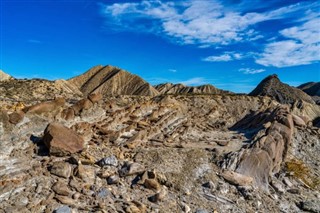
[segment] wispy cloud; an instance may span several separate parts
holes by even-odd
[[[263,52],[259,58],[257,58],[256,63],[266,66],[285,67],[310,64],[315,62],[320,61],[320,17],[308,21],[300,26],[287,28],[279,32],[286,39],[279,41],[272,42],[267,44]]]
[[[253,0],[252,4],[234,4],[231,5],[219,0],[197,0],[175,1],[149,0],[144,0],[139,2],[129,3],[100,4],[102,13],[104,15],[107,25],[113,29],[152,33],[169,39],[173,42],[184,45],[195,45],[200,48],[208,48],[212,47],[219,48],[234,44],[255,42],[259,47],[253,51],[261,53],[254,55],[248,55],[239,51],[238,53],[226,52],[220,55],[212,55],[201,60],[211,62],[238,60],[248,57],[254,58],[255,62],[264,66],[284,67],[300,65],[313,63],[319,61],[320,54],[319,41],[319,35],[320,23],[318,10],[320,3],[309,1],[305,1],[280,7],[276,7],[277,1],[271,0],[266,3],[258,0]],[[287,28],[281,30],[281,25],[277,26],[279,31],[278,35],[264,33],[261,28],[257,27],[260,23],[273,20],[283,20],[286,24]],[[288,20],[290,20],[289,27],[288,26]],[[269,41],[272,37],[273,41]]]
[[[201,60],[204,60],[202,61],[213,62],[223,62],[235,60],[239,60],[243,58],[244,57],[241,53],[231,52],[225,52],[224,54],[216,56],[209,56]]]
[[[175,69],[168,69],[169,73],[170,72],[176,73],[178,71]]]
[[[263,21],[287,18],[304,9],[310,7],[310,4],[304,3],[299,3],[276,9],[259,13],[255,12],[250,12],[238,11],[224,5],[219,0],[203,0],[173,1],[169,2],[155,1],[149,1],[145,0],[138,3],[116,3],[109,5],[102,5],[102,11],[105,16],[114,20],[113,24],[117,24],[120,27],[128,27],[133,26],[140,29],[138,25],[144,25],[147,23],[141,20],[149,20],[152,26],[153,33],[160,33],[168,36],[183,44],[196,44],[202,47],[217,45],[227,45],[236,42],[255,40],[264,37],[253,28],[254,25]]]
[[[246,68],[242,68],[238,70],[240,71],[238,72],[241,72],[245,74],[254,74],[261,73],[267,71],[264,69],[258,69]]]
[[[192,78],[184,81],[176,82],[179,83],[191,86],[198,85],[208,84],[209,83],[207,79],[202,77],[194,77],[196,78]]]

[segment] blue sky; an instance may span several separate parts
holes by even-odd
[[[311,81],[320,81],[320,3],[316,1],[278,0],[204,0],[162,1],[158,0],[130,1],[58,0],[1,0],[1,54],[0,69],[18,78],[46,78],[50,79],[69,78],[82,73],[93,66],[109,64],[120,67],[142,77],[152,84],[168,82],[196,85],[211,83],[217,87],[237,92],[249,92],[266,76],[276,73],[282,81],[294,86]]]

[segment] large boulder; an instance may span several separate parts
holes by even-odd
[[[45,113],[54,112],[58,111],[65,103],[65,99],[63,98],[56,98],[56,99],[52,101],[42,102],[34,105],[30,107],[24,109],[24,112],[28,113],[41,114]]]
[[[43,140],[45,144],[48,148],[51,155],[62,156],[82,151],[84,148],[84,142],[83,138],[82,138],[76,134],[76,132],[66,127],[59,123],[55,122],[53,122],[48,125],[45,130]]]

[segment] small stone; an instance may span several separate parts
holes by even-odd
[[[157,192],[161,189],[161,187],[157,180],[153,179],[146,179],[144,183],[144,186],[149,189],[151,189]]]
[[[87,165],[78,165],[77,174],[77,176],[83,180],[85,182],[91,184],[93,184],[95,180],[95,168],[91,166]]]
[[[81,194],[77,192],[73,194],[72,197],[73,199],[78,200],[80,198]]]
[[[18,112],[14,112],[10,114],[9,115],[9,122],[15,125],[19,123],[23,120],[25,113],[22,111],[16,111]]]
[[[126,176],[134,175],[136,174],[140,174],[144,172],[145,171],[145,167],[138,163],[130,163],[132,164],[127,164],[122,167],[120,171],[119,169],[119,174],[121,177]]]
[[[272,187],[278,192],[280,193],[284,193],[285,191],[285,190],[281,183],[275,180],[272,180],[271,183]]]
[[[113,176],[109,176],[107,180],[107,182],[109,185],[114,184],[115,184],[119,183],[120,179],[119,176],[115,175],[111,175]]]
[[[101,188],[97,194],[97,197],[102,199],[107,197],[107,196],[111,195],[111,193],[108,189],[104,188],[102,188],[102,190]]]
[[[191,208],[186,204],[185,203],[181,203],[181,207],[184,212],[187,213],[191,212]]]
[[[288,179],[290,178],[284,177],[283,181],[288,187],[292,187],[293,185],[291,181]]]
[[[211,181],[209,181],[205,183],[201,186],[211,189],[214,189],[215,188],[215,184]]]
[[[71,165],[65,162],[61,161],[59,162],[55,162],[52,166],[51,171],[50,169],[51,174],[53,174],[60,177],[65,178],[69,179],[68,178],[70,177],[72,170],[72,169]]]
[[[286,191],[292,194],[300,194],[300,190],[297,188],[291,188]]]
[[[135,205],[131,205],[126,208],[126,213],[141,213],[140,209],[136,206]]]
[[[73,199],[66,196],[64,196],[56,195],[55,198],[63,204],[64,204],[68,205],[73,206],[75,205],[75,201]]]
[[[195,213],[209,213],[207,210],[201,209],[197,209]]]
[[[58,208],[53,212],[55,213],[72,213],[72,211],[70,207],[68,206],[64,206],[66,205],[62,206]]]
[[[226,170],[222,173],[222,177],[227,181],[232,184],[242,186],[251,185],[253,181],[253,178],[242,174],[227,170]]]
[[[28,205],[29,201],[30,200],[26,197],[24,197],[20,199],[14,204],[17,206],[22,207]]]
[[[161,192],[159,192],[154,195],[150,197],[149,196],[149,200],[152,202],[156,202],[155,203],[159,201],[163,201],[166,197],[168,193],[168,191],[166,187],[164,185],[161,190],[159,191]]]
[[[59,181],[53,185],[52,190],[56,193],[60,195],[69,196],[70,192],[69,188],[68,188],[67,184],[64,183],[60,181]]]
[[[113,155],[112,156],[105,158],[104,158],[97,162],[98,165],[102,167],[105,166],[112,166],[116,167],[118,166],[118,162],[117,158]]]

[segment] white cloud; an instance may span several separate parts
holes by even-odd
[[[107,16],[114,18],[117,21],[112,24],[118,24],[119,27],[128,27],[133,26],[138,29],[142,29],[138,25],[142,23],[138,20],[149,20],[155,26],[151,27],[154,33],[161,33],[173,38],[178,42],[184,44],[196,44],[202,47],[207,47],[217,45],[226,45],[237,42],[258,40],[264,37],[254,30],[252,26],[258,23],[269,20],[285,18],[292,15],[296,12],[310,7],[310,4],[304,3],[299,3],[269,11],[259,13],[238,11],[230,7],[225,6],[217,0],[195,0],[181,1],[163,2],[159,0],[155,1],[149,1],[145,0],[138,3],[117,3],[110,5],[103,5],[103,13]],[[124,24],[126,22],[132,24]]]
[[[194,77],[196,78],[192,78],[184,81],[177,82],[185,85],[198,85],[207,84],[208,82],[208,80],[202,77]]]
[[[169,73],[170,72],[176,73],[178,71],[175,69],[168,69]]]
[[[203,59],[203,61],[212,62],[218,62],[222,61],[224,62],[233,60],[233,58],[228,54],[222,54],[224,55],[216,56],[210,56]]]
[[[235,60],[239,60],[252,55],[250,52],[245,55],[245,54],[234,52],[225,52],[224,54],[216,56],[209,56],[205,58],[201,59],[204,61],[211,62],[225,62]]]
[[[256,59],[256,63],[266,66],[285,67],[304,65],[309,64],[320,61],[320,18],[316,18],[306,22],[300,26],[293,27],[285,29],[280,31],[280,33],[286,40],[277,41],[267,44],[262,54]]]
[[[245,74],[254,74],[261,73],[267,71],[264,69],[258,69],[246,68],[242,68],[240,69],[239,70],[239,71],[244,73]]]

